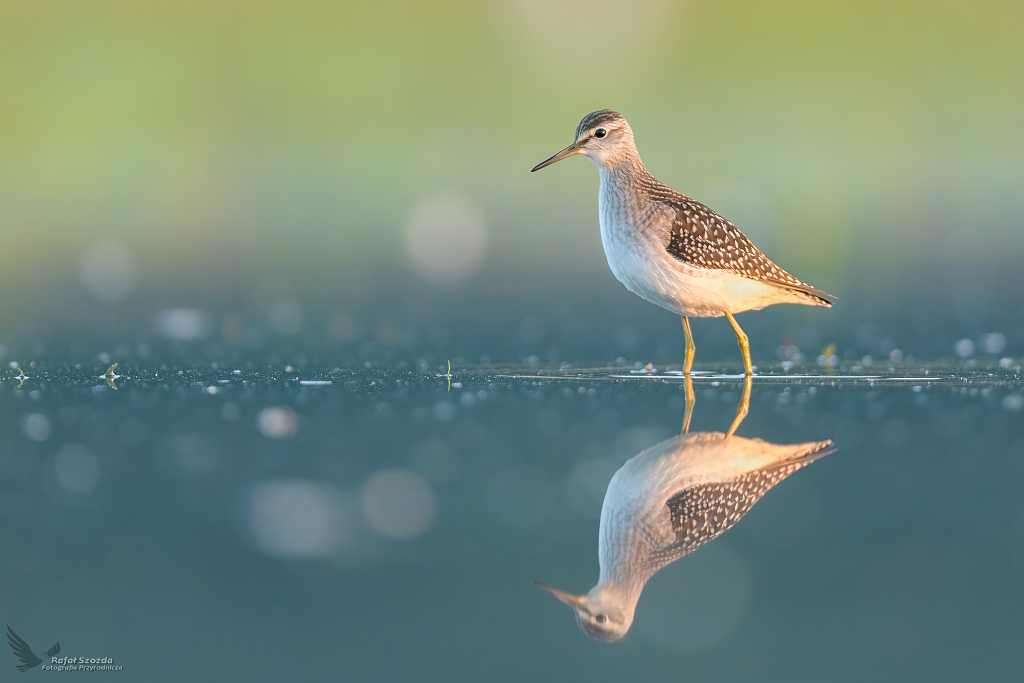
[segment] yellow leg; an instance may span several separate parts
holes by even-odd
[[[688,433],[693,410],[695,403],[695,394],[693,388],[691,376],[685,375],[685,382],[686,406],[681,432],[683,434]]]
[[[682,315],[682,323],[684,331],[686,344],[685,351],[684,376],[690,377],[695,352],[695,347],[688,317]]]
[[[745,370],[745,374],[748,376],[752,375],[752,365],[750,356],[749,341],[747,336],[740,327],[731,313],[726,312],[725,315],[732,326],[737,337],[738,344],[743,355]]]
[[[752,383],[752,377],[749,373],[745,378],[743,395],[737,408],[737,412],[735,418],[726,434],[726,438],[731,437],[748,414]]]

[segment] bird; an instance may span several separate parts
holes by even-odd
[[[586,635],[608,643],[624,638],[633,623],[636,606],[646,583],[658,570],[705,545],[736,524],[767,491],[798,470],[835,450],[831,440],[784,445],[717,432],[687,432],[688,415],[681,434],[650,447],[631,458],[611,477],[602,505],[599,528],[599,580],[587,594],[574,595],[535,580],[534,583],[574,609],[577,623]]]
[[[586,114],[577,126],[574,143],[533,167],[532,173],[574,155],[585,155],[599,168],[599,217],[602,242],[607,261],[615,277],[631,292],[682,317],[686,345],[684,374],[690,375],[695,351],[689,317],[726,317],[733,328],[742,353],[746,375],[753,375],[748,339],[733,314],[781,303],[831,307],[834,297],[795,278],[771,261],[733,224],[708,207],[658,181],[643,166],[629,122],[617,111],[605,109]]]
[[[9,644],[18,660],[22,663],[15,666],[19,671],[24,672],[41,664],[44,660],[36,656],[32,651],[29,645],[19,636],[18,636],[8,624],[7,629],[7,636]],[[44,652],[44,657],[53,657],[60,653],[60,646],[59,641]]]

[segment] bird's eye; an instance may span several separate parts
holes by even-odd
[[[607,620],[607,619],[606,615],[602,614],[598,614],[595,616],[595,620],[599,623],[604,624]]]
[[[602,128],[598,128],[594,133],[594,137],[598,138],[602,138],[606,136],[606,130]],[[602,616],[604,615],[599,615]]]

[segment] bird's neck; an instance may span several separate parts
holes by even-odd
[[[598,168],[602,178],[611,178],[624,180],[637,179],[650,175],[645,168],[638,152],[634,145],[626,146],[612,154],[606,155],[599,158],[591,157]]]
[[[631,616],[637,604],[643,589],[645,581],[638,582],[630,581],[622,581],[618,579],[606,579],[603,575],[598,583],[590,592],[590,596],[598,599],[602,604],[615,604],[628,611]]]
[[[632,148],[613,158],[594,160],[600,175],[600,195],[620,206],[632,204],[649,198],[649,189],[661,185],[645,168],[636,149]]]
[[[647,581],[654,572],[649,571],[647,559],[652,542],[643,524],[638,524],[635,520],[621,519],[613,522],[602,519],[601,539],[599,544],[600,562],[600,576],[595,590],[600,590],[616,593],[628,598],[634,605]],[[618,528],[618,533],[605,533],[612,527]]]

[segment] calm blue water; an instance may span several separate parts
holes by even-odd
[[[1024,498],[1024,387],[1018,366],[984,368],[900,367],[899,373],[803,368],[812,377],[755,377],[749,415],[736,433],[780,444],[832,439],[839,450],[782,481],[724,536],[662,570],[646,585],[631,632],[617,644],[591,641],[577,628],[570,610],[530,583],[533,578],[580,594],[597,580],[598,519],[605,486],[617,467],[642,450],[679,433],[686,406],[680,377],[628,367],[592,370],[553,366],[453,368],[450,389],[445,366],[403,369],[261,366],[120,366],[112,389],[97,366],[46,366],[4,371],[0,401],[1,615],[38,656],[59,639],[62,656],[110,657],[124,671],[77,674],[89,680],[199,681],[306,680],[714,680],[719,681],[1016,680],[1024,669]],[[699,376],[691,431],[724,431],[733,419],[743,386],[735,377]],[[0,654],[0,667],[13,680],[16,658]]]

